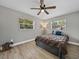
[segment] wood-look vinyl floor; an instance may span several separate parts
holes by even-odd
[[[0,53],[0,59],[60,59],[58,57],[52,54],[41,48],[37,46],[36,46],[34,41],[21,45],[17,46],[10,50],[2,53]],[[68,54],[66,55],[66,59],[79,59],[79,47],[78,46],[68,45]]]

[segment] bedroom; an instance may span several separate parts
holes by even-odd
[[[51,1],[45,0],[45,4],[48,6],[55,5],[56,7],[56,9],[47,10],[49,13],[49,15],[48,15],[43,12],[39,14],[41,15],[37,15],[37,12],[38,14],[39,10],[32,10],[29,8],[35,7],[39,7],[40,3],[38,2],[41,0],[31,0],[27,1],[25,0],[21,1],[17,0],[0,0],[0,45],[4,44],[4,43],[12,40],[14,44],[12,45],[17,46],[15,47],[10,50],[3,53],[0,53],[0,59],[26,59],[24,58],[29,59],[55,59],[59,57],[53,56],[55,55],[49,53],[43,49],[37,46],[35,48],[34,43],[30,43],[37,37],[35,36],[41,35],[42,31],[41,30],[42,28],[40,26],[40,22],[43,20],[47,22],[48,23],[47,27],[48,26],[46,33],[47,34],[52,33],[51,22],[53,22],[53,20],[66,20],[65,29],[67,30],[65,30],[66,32],[64,33],[68,34],[69,38],[69,43],[74,45],[70,46],[67,47],[71,47],[70,49],[71,51],[69,52],[73,54],[67,55],[69,59],[78,59],[79,57],[78,58],[79,53],[77,53],[79,49],[79,47],[76,46],[79,46],[79,25],[78,27],[79,23],[78,24],[79,20],[79,1],[77,0],[70,1],[68,0],[59,0],[61,1],[53,0],[54,1],[50,0]],[[28,19],[33,21],[33,28],[31,29],[20,29],[20,25],[19,20],[20,18],[24,19]],[[15,45],[20,45],[18,46]],[[37,58],[36,56],[37,53]],[[32,50],[33,48],[33,52]],[[29,43],[26,43],[27,42]],[[25,43],[27,44],[24,44]],[[72,49],[74,50],[71,50]]]

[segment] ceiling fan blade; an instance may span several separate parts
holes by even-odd
[[[41,7],[42,6],[44,5],[44,0],[40,0]]]
[[[37,14],[38,16],[41,12],[41,9]]]
[[[40,10],[40,8],[30,8],[36,10],[34,9],[39,10]]]
[[[45,7],[45,9],[55,9],[57,7],[55,6],[48,6],[50,7]]]
[[[44,8],[44,12],[47,14],[50,14],[45,10]]]

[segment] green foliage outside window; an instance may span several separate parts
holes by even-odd
[[[57,28],[66,26],[65,25],[65,20],[54,20],[56,21],[52,21],[52,28],[56,29]]]
[[[20,29],[33,29],[33,21],[32,20],[24,19],[20,19],[22,18],[19,19]]]

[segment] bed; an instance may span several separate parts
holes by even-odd
[[[61,35],[63,36],[57,35],[49,34],[47,35],[41,35],[36,37],[35,39],[36,45],[48,51],[57,56],[61,59],[65,59],[65,55],[67,54],[67,43],[69,39],[68,35]]]

